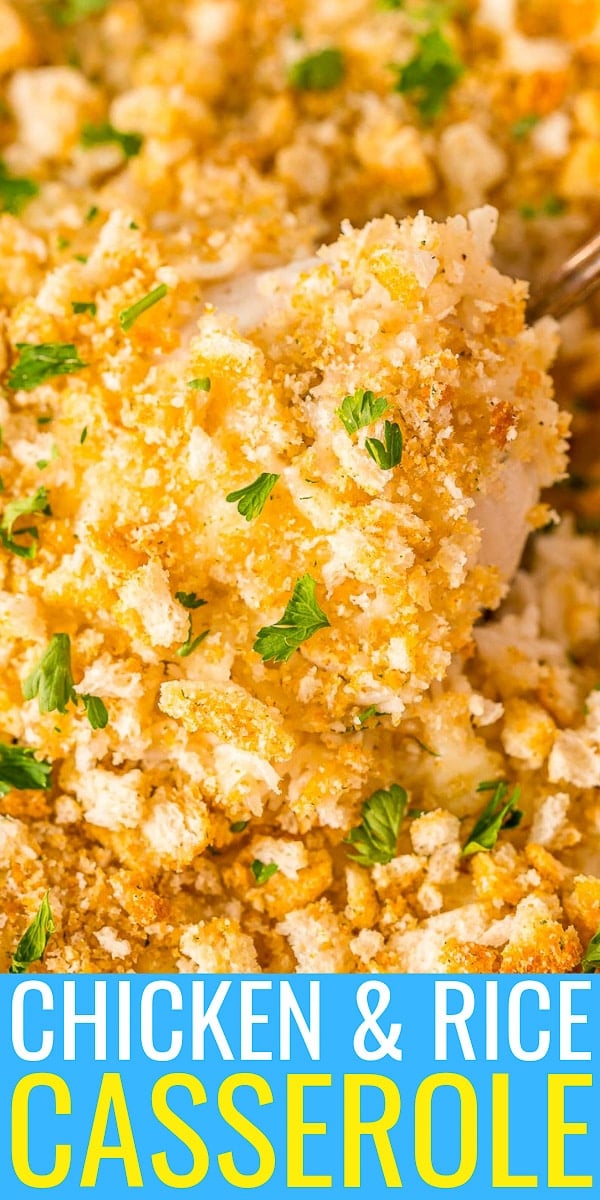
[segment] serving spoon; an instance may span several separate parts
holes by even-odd
[[[600,286],[600,231],[567,259],[557,271],[533,291],[527,309],[527,318],[530,323],[545,315],[550,315],[559,318],[565,315],[589,299]]]

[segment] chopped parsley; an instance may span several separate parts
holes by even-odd
[[[44,469],[53,461],[59,457],[59,452],[56,443],[54,443],[51,448],[50,459],[45,459],[37,460],[36,465],[39,469]]]
[[[362,823],[351,829],[345,841],[352,846],[354,853],[348,855],[352,860],[364,866],[389,863],[395,856],[398,838],[408,799],[405,789],[394,783],[388,790],[380,789],[376,791],[363,803],[361,811]]]
[[[47,491],[44,487],[38,488],[33,496],[20,500],[11,501],[5,507],[0,524],[0,540],[5,549],[23,558],[33,559],[37,552],[38,530],[34,527],[29,526],[12,532],[16,521],[22,516],[40,512],[46,515],[51,515]],[[34,539],[29,545],[14,540],[25,535],[29,535]]]
[[[549,195],[538,205],[526,203],[519,206],[519,213],[524,219],[529,220],[535,219],[541,217],[555,217],[563,214],[567,207],[566,201],[560,197],[555,195]]]
[[[235,834],[239,834],[245,830],[249,824],[249,820],[242,820],[231,823],[229,827],[230,831]]]
[[[494,847],[502,828],[515,828],[520,822],[524,813],[516,807],[520,794],[520,788],[516,786],[508,800],[505,800],[509,790],[509,784],[503,780],[481,782],[477,788],[478,792],[493,791],[493,796],[478,819],[462,850],[463,857],[482,851],[489,851]]]
[[[401,462],[403,447],[403,439],[401,430],[397,423],[386,420],[384,424],[384,442],[376,438],[367,438],[364,446],[371,457],[381,469],[386,470],[394,469]]]
[[[84,444],[87,438],[88,431],[88,427],[84,426],[81,432],[79,440],[81,446]]]
[[[230,503],[237,503],[238,511],[248,522],[261,513],[271,492],[280,477],[278,474],[271,474],[263,472],[250,484],[236,491],[229,493],[226,497],[226,501]]]
[[[167,295],[168,289],[166,284],[162,283],[152,290],[145,296],[131,306],[124,310],[119,315],[119,320],[121,327],[124,332],[128,332],[139,317],[161,300]]]
[[[185,643],[176,651],[177,655],[183,658],[187,657],[194,652],[197,647],[203,642],[210,632],[208,628],[194,638],[193,633],[193,624],[191,614],[188,620],[188,635]]]
[[[34,198],[39,192],[39,187],[35,182],[25,177],[18,177],[10,175],[2,161],[0,159],[0,211],[6,212],[18,216],[28,202]]]
[[[210,629],[206,630],[196,637],[193,636],[193,625],[191,611],[188,620],[188,635],[186,641],[176,652],[179,657],[188,657],[201,643],[208,636]],[[182,606],[188,610],[195,610],[203,606],[207,603],[204,599],[199,598],[195,592],[188,593],[183,591],[176,591],[176,598]]]
[[[373,392],[358,387],[353,394],[345,396],[340,407],[336,412],[340,420],[343,424],[348,434],[352,434],[374,422],[382,416],[388,407],[388,402],[386,398],[381,396],[376,398]]]
[[[108,122],[103,122],[98,124],[87,123],[83,126],[80,139],[81,145],[86,148],[113,143],[119,145],[126,158],[138,156],[143,144],[143,136],[135,132],[126,132],[118,130]]]
[[[255,880],[258,885],[265,884],[279,869],[277,864],[273,863],[266,864],[256,858],[251,865],[251,870]]]
[[[104,729],[108,722],[108,712],[104,703],[99,697],[87,694],[82,694],[81,697],[85,710],[87,716],[92,729]]]
[[[443,108],[449,92],[464,73],[465,68],[452,45],[438,28],[434,28],[419,36],[417,40],[417,50],[412,59],[402,66],[393,66],[398,75],[394,90],[410,96],[414,101],[423,119],[429,122],[439,115]]]
[[[97,312],[97,306],[95,302],[73,301],[72,304],[72,309],[74,314],[78,314],[89,313],[93,316],[95,316]]]
[[[211,388],[211,380],[207,377],[199,377],[191,379],[187,382],[187,386],[195,390],[201,390],[209,392]]]
[[[207,604],[207,601],[198,597],[195,592],[191,592],[177,591],[175,595],[176,599],[181,603],[184,608],[194,610]]]
[[[71,667],[70,637],[66,634],[60,633],[54,635],[38,664],[23,682],[22,688],[25,699],[30,700],[37,696],[40,714],[55,711],[65,714],[69,701],[77,703]]]
[[[14,953],[8,973],[19,974],[24,973],[30,964],[42,960],[50,935],[56,931],[49,902],[49,892],[47,891],[44,896],[37,913],[33,920],[21,938]]]
[[[361,728],[373,717],[378,717],[386,715],[378,710],[376,704],[374,704],[369,706],[360,713],[356,715],[355,719]]]
[[[30,700],[37,697],[39,710],[42,714],[56,711],[62,714],[66,713],[68,703],[72,702],[76,707],[81,697],[90,725],[95,729],[104,728],[108,720],[108,714],[103,702],[97,697],[87,694],[80,697],[75,691],[71,665],[71,645],[69,635],[61,633],[53,635],[42,657],[36,666],[23,682],[22,687],[24,698]]]
[[[0,796],[4,796],[13,788],[19,790],[46,790],[50,788],[52,764],[48,761],[35,759],[33,750],[17,745],[0,743]]]
[[[274,624],[260,629],[254,643],[253,648],[265,662],[287,662],[299,647],[319,630],[329,626],[330,622],[316,601],[316,583],[309,574],[305,574],[295,584],[292,596],[280,620]]]
[[[535,113],[529,113],[518,119],[511,127],[511,133],[514,138],[519,141],[523,140],[535,127],[541,119],[539,115]]]
[[[89,16],[101,13],[107,6],[110,0],[49,0],[45,7],[54,23],[59,26],[67,26],[83,20]]]
[[[288,81],[295,89],[305,91],[328,91],[338,86],[342,81],[346,72],[344,59],[340,49],[329,47],[304,57],[292,64],[288,71]]]
[[[596,972],[600,967],[600,927],[590,940],[585,951],[581,964],[581,968],[582,972]]]
[[[43,343],[39,344],[17,343],[16,347],[20,352],[18,361],[11,369],[7,382],[9,389],[31,391],[50,378],[76,372],[88,365],[80,359],[76,345],[69,343]]]
[[[85,222],[89,223],[95,219],[99,212],[98,206],[92,205],[88,210],[85,217]]]

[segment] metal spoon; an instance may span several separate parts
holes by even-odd
[[[551,315],[560,318],[588,299],[600,286],[600,232],[571,256],[554,275],[540,285],[532,294],[527,309],[527,319],[531,322],[545,315]]]

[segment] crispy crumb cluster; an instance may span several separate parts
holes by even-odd
[[[460,69],[438,112],[425,116],[419,94],[395,90],[389,63],[407,63],[425,32],[423,6],[240,0],[110,0],[94,17],[65,24],[52,19],[53,5],[0,1],[0,479],[0,741],[29,748],[53,765],[51,790],[10,788],[0,799],[0,969],[7,969],[19,937],[49,888],[55,925],[41,969],[52,971],[574,971],[600,922],[600,633],[600,548],[578,530],[598,518],[600,485],[551,498],[580,515],[540,534],[507,596],[507,584],[526,532],[544,527],[553,514],[538,494],[564,473],[567,418],[558,411],[549,372],[559,341],[552,321],[525,327],[526,290],[490,263],[498,208],[497,259],[516,274],[543,271],[590,231],[599,208],[600,10],[596,4],[495,5],[486,1],[438,19]],[[598,384],[598,334],[587,311],[567,320],[558,391],[572,405],[577,439],[588,440],[593,416],[580,402]],[[407,805],[389,861],[360,865],[346,840],[370,795],[395,784],[407,790]],[[299,579],[311,578],[323,620],[285,661],[262,660],[258,632],[279,624]],[[24,698],[22,688],[56,633],[69,634],[74,691],[63,711]],[[477,785],[500,778],[520,788],[521,824],[501,829],[493,847],[465,857],[462,851],[490,795]],[[19,371],[23,345],[73,347],[68,373],[44,374],[30,390]],[[340,51],[342,67],[331,87],[305,88],[295,64],[328,46]],[[363,388],[387,403],[375,421],[349,432],[339,407]],[[231,498],[264,472],[277,477],[259,514],[247,520]],[[261,278],[255,319],[243,308],[248,279],[293,259],[291,274]],[[391,467],[368,451],[369,439],[383,446],[387,423],[400,429],[401,448]],[[102,698],[108,723],[87,718],[81,698]],[[36,497],[11,526],[11,504]],[[22,202],[2,183],[20,179]]]

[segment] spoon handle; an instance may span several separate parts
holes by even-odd
[[[529,322],[547,314],[559,318],[587,300],[600,285],[600,232],[571,256],[556,273],[543,283],[531,296],[528,307],[527,315]]]

